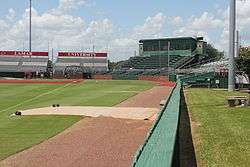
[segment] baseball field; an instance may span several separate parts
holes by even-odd
[[[84,118],[83,116],[25,116],[19,117],[11,115],[17,111],[51,106],[53,104],[59,104],[62,106],[107,106],[107,107],[116,105],[141,92],[153,88],[154,84],[152,82],[140,81],[86,81],[77,84],[71,83],[57,85],[59,84],[0,84],[0,161],[14,154],[38,144],[58,134]]]
[[[40,167],[49,166],[57,167],[82,166],[130,166],[134,156],[139,147],[143,144],[146,137],[160,108],[159,104],[162,99],[166,99],[173,88],[161,84],[147,81],[114,81],[88,80],[81,82],[73,82],[60,84],[56,83],[4,83],[0,84],[0,166],[7,167],[17,166],[21,167],[32,166]],[[198,166],[237,166],[246,166],[249,162],[249,108],[228,108],[224,98],[230,95],[243,95],[239,93],[229,93],[223,90],[197,89],[188,89],[184,91],[191,122],[193,140],[195,152],[193,156]],[[20,110],[24,116],[16,116],[12,114]],[[53,104],[59,104],[61,107],[52,107]]]

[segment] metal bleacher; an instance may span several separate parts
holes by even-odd
[[[175,69],[180,69],[184,67],[193,61],[195,58],[193,55],[192,57],[186,56],[188,57],[184,57],[176,62],[174,66]]]
[[[193,57],[174,56],[170,56],[170,60],[168,62],[168,56],[163,56],[154,55],[150,56],[140,56],[132,57],[128,60],[124,62],[121,63],[111,74],[113,78],[113,79],[122,80],[126,79],[127,80],[133,80],[139,77],[140,76],[159,76],[159,75],[163,76],[167,76],[171,70],[175,69],[175,67],[178,67],[183,65],[184,64],[188,63],[193,60]],[[169,62],[169,66],[168,68],[168,64]]]
[[[209,72],[207,73],[194,73],[187,75],[183,76],[185,77],[180,77],[181,82],[182,80],[183,85],[201,86],[208,86],[211,82],[212,79],[213,81],[215,77],[215,73],[213,72]]]
[[[119,68],[122,69],[154,69],[167,68],[168,66],[168,56],[159,56],[155,55],[155,56],[143,56],[132,57],[128,60],[121,64]],[[185,57],[177,56],[171,56],[170,59],[169,63],[170,67],[175,67],[176,62],[178,62],[182,59],[184,58],[187,59]]]
[[[143,71],[116,71],[112,72],[112,78],[115,80],[136,80],[139,75],[142,75]]]

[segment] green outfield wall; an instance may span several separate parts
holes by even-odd
[[[181,91],[182,87],[180,81],[178,81],[176,87],[172,91],[168,98],[166,103],[159,114],[158,117],[151,128],[146,138],[144,143],[138,150],[134,157],[133,167],[169,167],[173,165],[175,157],[174,158],[175,152],[176,144],[178,133],[179,118],[180,112],[180,107]]]

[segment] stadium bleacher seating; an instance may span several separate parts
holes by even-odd
[[[168,66],[168,56],[159,56],[156,55],[152,56],[140,56],[132,57],[128,60],[122,63],[118,68],[121,69],[154,69],[167,68]],[[169,66],[172,67],[178,67],[190,61],[193,58],[187,57],[176,56],[172,56],[170,57]],[[176,64],[177,63],[179,64]]]
[[[17,72],[34,71],[32,72],[39,71],[46,71],[48,58],[43,58],[23,57],[0,57],[0,72]]]
[[[211,84],[212,80],[216,79],[215,78],[215,74],[214,72],[211,72],[207,73],[195,73],[183,76],[184,77],[180,77],[180,79],[183,83],[184,85],[201,86],[201,87],[204,86],[209,86]]]
[[[116,80],[136,80],[138,76],[142,74],[144,72],[142,71],[114,71],[116,72],[112,72],[112,78]]]

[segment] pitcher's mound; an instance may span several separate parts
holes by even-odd
[[[154,115],[160,110],[156,108],[152,108],[132,107],[76,107],[70,106],[72,107],[52,107],[40,108],[23,111],[21,111],[22,115],[77,115],[81,116],[98,117],[102,116],[107,117],[120,118],[125,119],[129,119],[142,120],[151,118]]]

